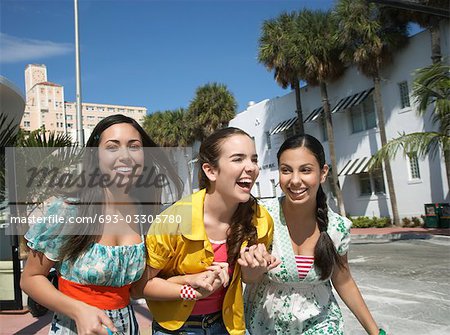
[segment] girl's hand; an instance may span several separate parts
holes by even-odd
[[[258,280],[260,276],[279,265],[282,262],[267,252],[266,248],[264,244],[260,243],[260,244],[245,248],[241,249],[240,256],[238,262],[241,266],[243,273],[245,281],[252,282]]]
[[[222,282],[223,287],[226,287],[228,284],[230,279],[229,274],[229,264],[226,262],[213,262],[213,264],[207,268],[209,270],[218,272],[220,278]]]
[[[226,278],[223,278],[223,274],[220,266],[216,266],[212,265],[212,270],[208,270],[200,273],[196,275],[190,275],[189,283],[196,291],[197,299],[201,299],[205,298],[213,293],[218,289],[224,285]]]
[[[105,312],[95,307],[88,305],[84,303],[81,303],[79,308],[76,313],[74,319],[76,323],[77,331],[78,335],[108,335],[108,332],[105,326],[111,330],[112,332],[116,332],[117,330],[110,318],[105,314]]]

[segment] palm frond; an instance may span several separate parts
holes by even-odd
[[[369,162],[369,170],[375,169],[381,166],[385,159],[392,160],[398,155],[399,150],[405,158],[408,154],[413,153],[419,158],[423,158],[427,155],[434,156],[439,152],[439,149],[444,150],[450,150],[450,137],[437,132],[427,132],[421,133],[417,132],[408,134],[403,133],[400,137],[391,140],[374,155]]]

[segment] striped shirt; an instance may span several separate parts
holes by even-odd
[[[300,280],[305,278],[312,267],[314,260],[314,256],[295,255],[295,258],[298,272]]]

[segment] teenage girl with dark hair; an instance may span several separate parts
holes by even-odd
[[[325,194],[321,185],[325,181],[328,172],[323,147],[317,139],[309,135],[302,135],[289,138],[283,143],[277,154],[279,169],[279,184],[285,196],[264,203],[275,222],[272,255],[281,259],[282,263],[279,267],[268,272],[259,283],[248,285],[245,292],[245,314],[248,331],[253,335],[268,334],[327,334],[334,335],[343,334],[343,321],[340,309],[332,293],[332,283],[339,295],[369,334],[374,335],[379,334],[379,330],[368,309],[351,275],[347,258],[350,236],[351,221],[335,213],[328,208]]]
[[[245,334],[245,324],[243,316],[242,279],[250,281],[255,280],[268,270],[276,266],[280,263],[267,253],[266,247],[271,241],[273,224],[272,220],[265,209],[258,205],[250,193],[252,187],[259,173],[255,144],[248,134],[238,128],[225,128],[217,131],[204,140],[199,150],[199,178],[201,190],[178,202],[163,212],[161,216],[168,221],[153,223],[146,239],[147,248],[148,282],[143,291],[154,318],[153,325],[153,334]],[[170,225],[171,220],[178,223]]]
[[[140,279],[145,269],[145,247],[142,232],[135,218],[144,212],[143,207],[147,204],[157,205],[161,191],[148,187],[138,188],[136,181],[148,173],[155,167],[180,187],[179,180],[163,152],[144,152],[144,148],[158,147],[134,119],[121,115],[114,115],[105,118],[96,125],[86,145],[82,173],[95,177],[94,186],[87,183],[76,191],[72,196],[58,199],[51,204],[47,212],[48,217],[56,216],[64,218],[64,222],[60,223],[44,220],[32,226],[25,236],[31,250],[22,275],[21,288],[37,302],[55,312],[50,331],[51,335],[94,334],[108,334],[108,328],[121,334],[139,334],[138,326],[130,301],[130,287]],[[59,291],[48,281],[47,276],[52,266],[58,269]],[[101,184],[106,179],[118,181]],[[96,217],[97,222],[86,223]],[[132,185],[128,190],[124,185]]]

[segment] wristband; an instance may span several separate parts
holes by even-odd
[[[380,328],[379,331],[378,335],[387,335],[385,331],[386,330],[384,330]]]
[[[180,296],[182,300],[193,300],[193,301],[197,300],[196,291],[189,285],[183,285],[181,288],[180,292]]]

